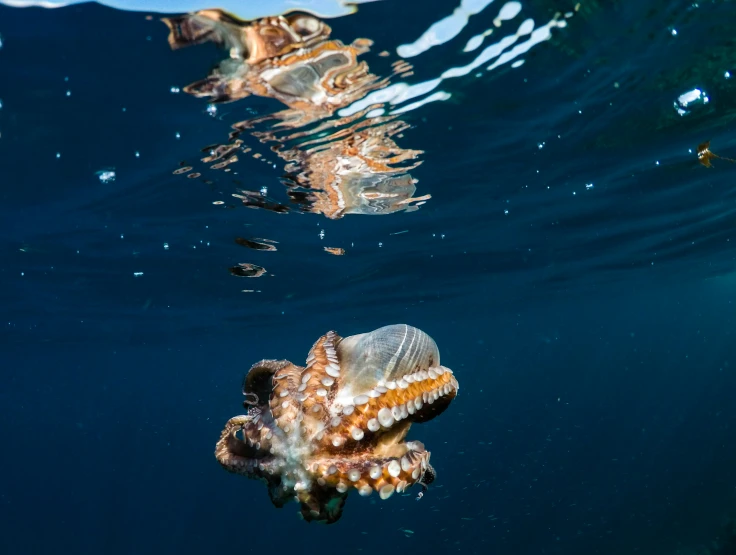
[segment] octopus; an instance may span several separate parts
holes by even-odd
[[[435,477],[429,453],[421,442],[405,440],[412,424],[428,422],[445,411],[458,392],[458,383],[452,371],[441,364],[438,346],[429,335],[415,327],[399,324],[344,338],[332,330],[319,338],[310,350],[303,368],[285,360],[260,360],[246,373],[243,384],[244,404],[248,413],[228,419],[216,445],[215,456],[226,471],[265,482],[273,505],[280,508],[293,499],[300,503],[300,513],[304,520],[332,524],[340,519],[348,494],[355,489],[361,497],[376,493],[383,501],[416,485],[420,485],[419,500]]]

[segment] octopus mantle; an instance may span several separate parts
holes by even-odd
[[[263,360],[253,365],[245,377],[243,389],[247,414],[231,418],[227,423],[216,446],[215,456],[227,471],[266,481],[273,504],[280,508],[293,498],[300,502],[303,519],[332,523],[339,520],[347,494],[353,487],[364,497],[375,491],[383,500],[416,484],[426,487],[434,478],[434,472],[429,462],[430,454],[419,441],[403,441],[413,422],[426,422],[445,410],[458,391],[458,384],[451,370],[439,365],[439,352],[433,340],[425,333],[408,325],[392,325],[364,334],[344,338],[330,331],[314,344],[303,368],[285,360]]]

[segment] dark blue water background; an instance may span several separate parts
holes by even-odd
[[[203,77],[223,56],[212,44],[171,52],[159,20],[89,4],[57,10],[0,8],[0,325],[0,432],[0,552],[9,554],[302,553],[688,554],[716,539],[736,511],[735,372],[736,166],[717,159],[709,170],[698,163],[695,148],[708,139],[715,153],[736,157],[736,88],[725,72],[736,70],[735,10],[731,2],[583,2],[579,12],[526,57],[525,64],[447,83],[452,98],[408,113],[403,147],[425,150],[424,163],[412,174],[430,201],[417,212],[330,220],[315,214],[285,214],[212,205],[236,192],[235,176],[219,173],[210,185],[171,174],[181,161],[196,162],[202,146],[224,141],[234,121],[280,108],[275,100],[252,98],[220,107],[217,119],[207,115],[205,101],[169,91]],[[439,478],[419,503],[412,493],[385,501],[351,495],[340,523],[326,527],[299,521],[295,504],[275,510],[261,484],[222,471],[212,453],[224,421],[240,412],[242,372],[262,357],[302,361],[315,339],[332,328],[344,336],[401,321],[430,332],[460,383],[460,395],[440,418],[411,430],[430,450]],[[377,45],[365,58],[375,71],[388,66],[375,53],[413,40],[456,7],[453,2],[378,2],[330,23],[335,38],[371,37]],[[434,49],[415,63],[416,81],[470,61],[461,51],[467,38],[489,27],[491,15],[473,18],[460,39]],[[281,168],[244,156],[235,168],[244,187],[279,192]],[[672,106],[679,95],[698,87],[710,97],[683,117]],[[525,16],[543,22],[571,4],[524,2]],[[253,252],[234,243],[236,236],[277,239],[278,252]],[[235,278],[227,269],[241,261],[261,264],[269,274],[257,279]],[[116,181],[102,184],[95,172],[115,167]],[[323,245],[348,249],[344,257],[326,255]]]

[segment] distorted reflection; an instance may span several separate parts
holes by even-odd
[[[228,170],[240,155],[248,152],[243,136],[246,132],[265,144],[285,162],[285,183],[290,202],[286,205],[268,197],[266,192],[242,190],[233,195],[245,205],[281,213],[292,211],[319,213],[331,219],[338,219],[348,214],[383,214],[414,210],[429,199],[429,195],[414,197],[417,181],[408,173],[420,164],[421,151],[401,148],[396,141],[409,126],[394,115],[384,115],[381,102],[373,103],[344,117],[337,117],[336,111],[389,86],[391,77],[411,75],[412,67],[402,59],[393,64],[393,73],[386,78],[371,74],[366,63],[357,59],[373,45],[369,39],[357,39],[348,45],[330,38],[331,27],[314,16],[300,13],[242,22],[222,10],[207,10],[163,20],[170,29],[169,43],[173,49],[212,41],[230,53],[207,77],[184,88],[185,92],[215,103],[231,102],[252,95],[277,99],[287,108],[274,114],[235,123],[227,143],[202,149],[208,154],[201,160],[212,169]]]

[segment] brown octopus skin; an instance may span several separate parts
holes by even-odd
[[[246,375],[243,387],[249,414],[233,417],[228,421],[216,446],[215,457],[226,470],[266,482],[273,505],[280,507],[294,497],[301,505],[301,513],[305,520],[332,523],[339,520],[348,491],[353,488],[365,497],[375,491],[386,500],[395,491],[401,493],[413,485],[431,481],[435,473],[429,464],[430,454],[419,441],[403,441],[412,423],[428,421],[444,411],[457,394],[458,384],[451,370],[441,366],[412,372],[395,381],[375,384],[370,390],[353,396],[353,404],[341,403],[337,398],[340,388],[349,386],[343,378],[336,347],[342,338],[334,332],[329,332],[314,343],[304,368],[283,360],[264,360],[255,364]]]

